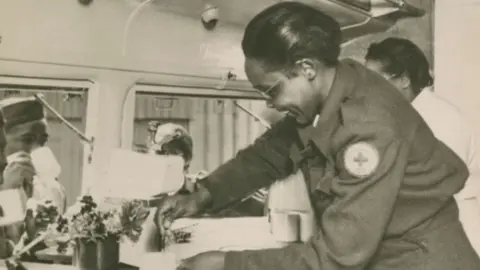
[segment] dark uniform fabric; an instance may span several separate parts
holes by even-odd
[[[319,223],[318,233],[307,244],[292,244],[285,248],[256,251],[228,252],[226,256],[225,270],[314,270],[361,270],[429,270],[480,269],[480,261],[467,239],[458,218],[458,208],[452,196],[462,189],[468,176],[467,166],[449,148],[435,138],[431,131],[415,110],[386,80],[352,60],[340,62],[332,89],[319,116],[317,125],[298,129],[290,119],[285,119],[257,140],[253,145],[242,151],[233,159],[213,172],[203,183],[213,196],[213,208],[219,207],[255,189],[266,186],[276,180],[284,177],[306,162],[308,169],[304,170]],[[378,163],[372,172],[363,175],[353,170],[347,154],[359,144],[365,145],[375,153]],[[300,138],[305,149],[296,148],[295,138]]]

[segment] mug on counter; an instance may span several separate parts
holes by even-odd
[[[315,218],[313,212],[303,211],[279,210],[275,210],[273,209],[269,211],[270,231],[273,235],[274,239],[281,242],[288,242],[292,243],[297,242],[307,242],[315,233],[316,225]]]

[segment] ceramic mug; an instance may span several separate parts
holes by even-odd
[[[315,221],[313,212],[295,211],[276,211],[274,210],[269,212],[270,231],[276,241],[293,243],[296,242],[307,242],[315,233]]]

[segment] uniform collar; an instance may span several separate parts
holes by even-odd
[[[356,74],[355,70],[356,66],[360,64],[352,60],[345,60],[340,62],[337,67],[335,77],[330,91],[324,103],[323,107],[317,116],[318,120],[308,127],[298,131],[303,142],[313,143],[323,154],[327,159],[332,160],[330,139],[341,122],[340,107],[354,89]]]

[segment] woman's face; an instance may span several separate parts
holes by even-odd
[[[47,123],[44,121],[37,121],[39,122],[30,123],[18,126],[13,127],[6,131],[6,150],[7,156],[16,152],[23,151],[30,153],[32,151],[37,148],[42,147],[47,143],[49,137]]]
[[[311,79],[300,73],[299,75],[287,77],[284,73],[275,71],[271,72],[265,70],[261,62],[254,59],[247,58],[245,62],[245,71],[248,78],[251,83],[259,92],[266,101],[268,107],[273,108],[277,111],[293,117],[301,124],[309,122],[317,112],[317,103],[315,98],[315,92],[317,92]]]
[[[150,134],[147,139],[147,153],[154,155],[166,155],[179,156],[183,159],[185,164],[185,168],[187,169],[190,161],[190,156],[188,153],[189,148],[183,140],[184,138],[182,134],[177,131],[175,126],[166,124],[164,125],[159,125],[150,129],[149,128]]]

